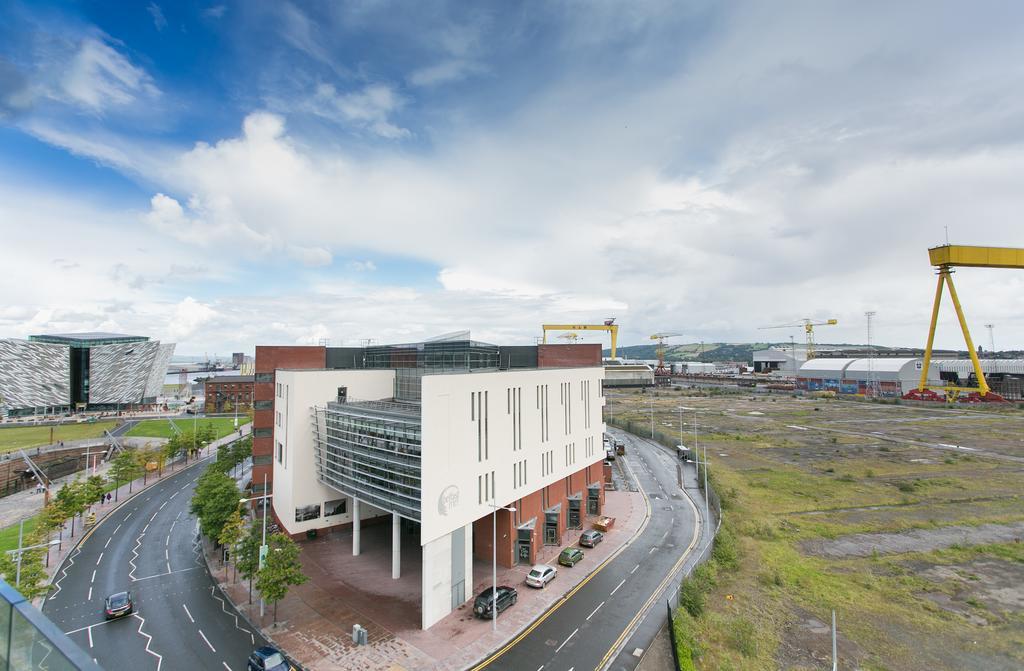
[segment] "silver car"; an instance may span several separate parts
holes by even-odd
[[[527,576],[525,581],[528,586],[539,588],[543,588],[552,580],[556,577],[557,569],[549,565],[539,564],[533,566]]]

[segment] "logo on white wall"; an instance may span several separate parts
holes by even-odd
[[[459,499],[459,490],[457,486],[453,485],[449,485],[440,493],[438,500],[438,513],[442,516],[446,516],[458,505]]]

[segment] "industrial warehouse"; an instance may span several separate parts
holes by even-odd
[[[175,346],[151,340],[147,337],[98,332],[34,335],[27,340],[0,338],[0,412],[5,416],[16,416],[90,410],[111,410],[154,403],[161,392],[163,380]]]
[[[399,579],[403,538],[415,537],[422,562],[421,620],[424,630],[472,597],[474,562],[495,560],[502,566],[534,563],[540,545],[561,545],[567,529],[581,529],[587,516],[601,514],[603,499],[603,369],[598,345],[547,345],[507,348],[469,340],[467,333],[457,335],[422,343],[365,348],[308,348],[307,354],[332,360],[336,369],[276,368],[273,374],[272,483],[274,516],[284,531],[294,535],[331,529],[352,529],[351,552],[360,555],[363,524],[391,522],[391,578]],[[271,352],[257,348],[257,390],[264,379],[261,364]],[[256,425],[256,439],[267,436]],[[262,484],[257,471],[253,485]]]

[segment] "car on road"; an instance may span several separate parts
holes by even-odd
[[[579,542],[581,546],[594,548],[599,543],[603,541],[604,536],[602,532],[595,530],[587,530],[582,533]]]
[[[286,661],[281,652],[277,649],[271,646],[264,646],[253,651],[248,660],[247,667],[247,671],[294,671],[294,667]]]
[[[130,591],[125,591],[112,594],[105,598],[105,607],[104,609],[105,619],[108,620],[133,614],[133,603]]]
[[[541,564],[537,564],[532,567],[525,580],[526,584],[532,587],[540,588],[544,588],[546,584],[555,578],[557,574],[557,569],[549,565]]]
[[[562,550],[559,556],[558,561],[559,564],[565,566],[572,567],[584,558],[584,554],[580,549],[570,547]]]
[[[492,619],[496,617],[494,605],[496,600],[492,597],[493,588],[487,588],[477,596],[474,602],[473,612],[475,616],[487,619]],[[497,615],[506,609],[516,603],[518,596],[517,592],[512,586],[497,586]]]

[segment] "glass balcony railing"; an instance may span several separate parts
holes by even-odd
[[[77,670],[102,671],[96,663],[52,622],[11,586],[0,579],[0,671],[73,671]]]

